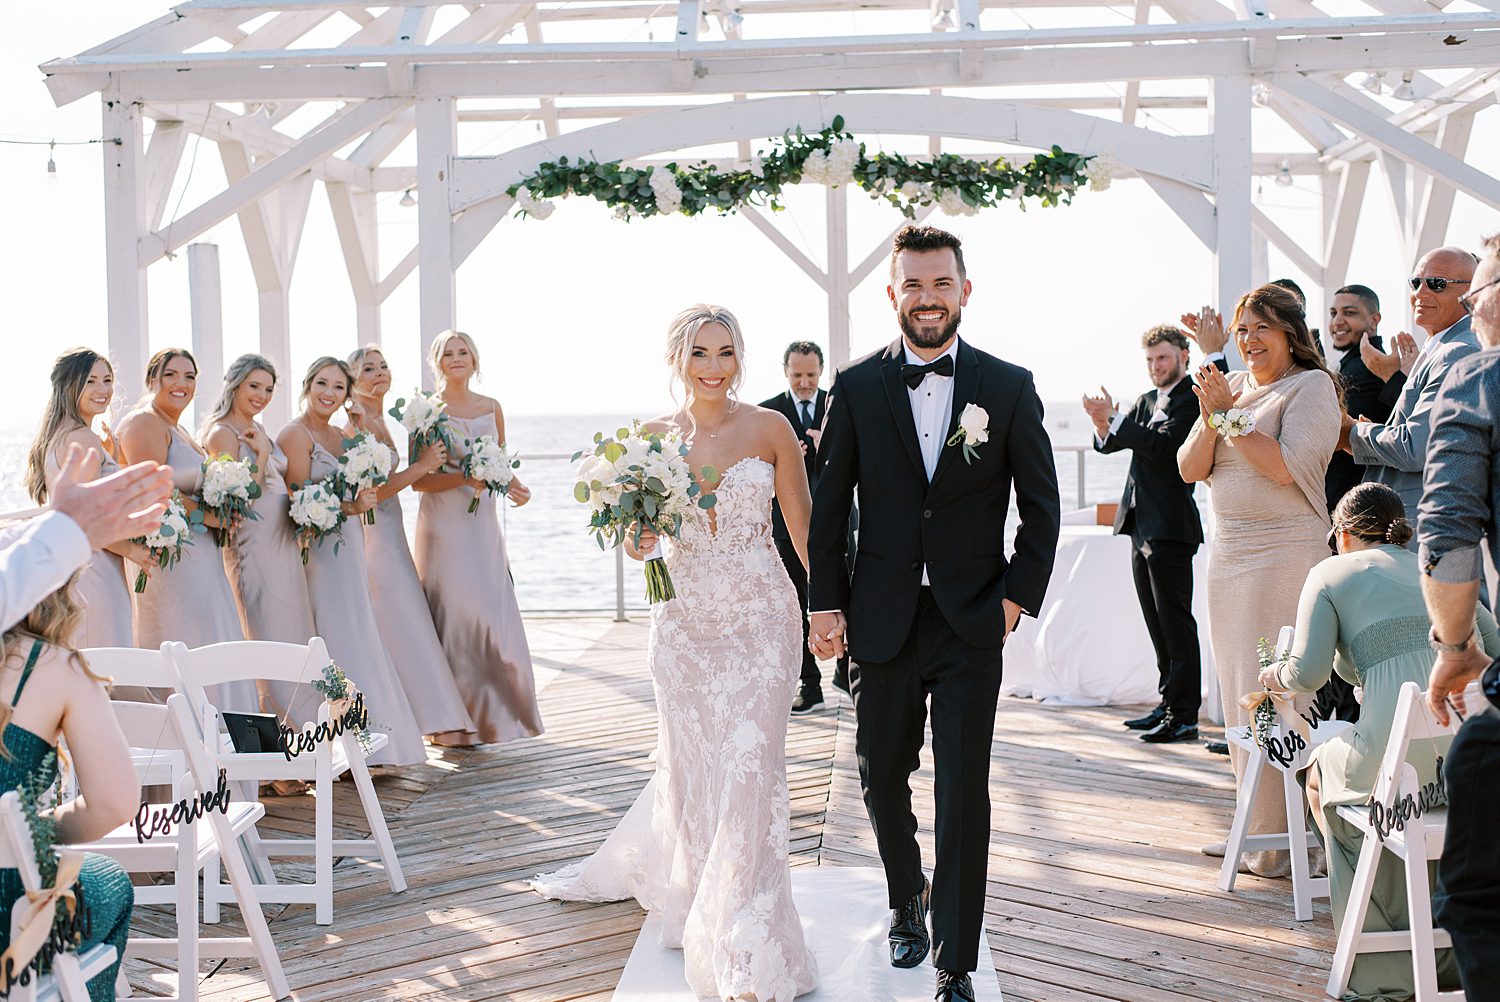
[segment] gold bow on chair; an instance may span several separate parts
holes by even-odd
[[[1239,705],[1250,713],[1253,720],[1263,704],[1269,702],[1283,722],[1287,722],[1305,741],[1309,739],[1309,732],[1307,720],[1295,710],[1294,693],[1267,690],[1264,689],[1244,694],[1238,701]]]
[[[19,930],[0,959],[0,972],[19,972],[31,963],[51,935],[58,901],[64,903],[70,920],[75,916],[77,904],[74,886],[79,877],[84,860],[84,854],[71,850],[62,850],[57,853],[57,872],[53,887],[25,891],[25,903],[17,902],[19,917],[15,920]]]

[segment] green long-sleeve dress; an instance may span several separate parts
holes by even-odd
[[[117,962],[88,982],[91,1002],[112,1002],[115,998],[115,982],[126,946],[133,903],[133,889],[127,874],[114,860],[88,852],[75,888],[79,912],[83,917],[83,941],[76,949],[78,953],[104,941],[117,947]],[[24,782],[39,776],[43,788],[54,783],[57,773],[55,747],[38,735],[8,722],[3,735],[7,755],[0,755],[0,790],[18,790]],[[25,890],[16,869],[0,869],[0,952],[9,945],[12,906]],[[44,643],[38,640],[34,642],[11,703],[18,705]],[[46,944],[36,958],[41,961],[47,950]],[[42,970],[50,969],[50,962],[43,962]],[[18,970],[14,976],[19,980],[23,974]]]
[[[1341,926],[1362,844],[1362,831],[1337,816],[1338,806],[1367,804],[1388,742],[1400,688],[1409,680],[1426,689],[1435,656],[1428,644],[1429,620],[1420,589],[1420,574],[1416,554],[1391,544],[1327,558],[1312,570],[1301,593],[1293,651],[1280,676],[1283,683],[1296,692],[1315,692],[1335,669],[1345,680],[1364,689],[1358,724],[1314,750],[1308,768],[1318,768],[1323,818],[1333,843],[1326,845],[1335,928]],[[1404,1002],[1414,997],[1410,952],[1360,954],[1355,963],[1345,1002]],[[1365,926],[1367,932],[1408,929],[1404,868],[1394,856],[1382,853]],[[1414,742],[1407,755],[1422,785],[1437,780],[1437,758],[1446,754],[1448,739],[1436,742]],[[1494,657],[1500,650],[1494,618],[1481,606],[1476,609],[1477,625],[1485,651]],[[1438,979],[1444,988],[1458,988],[1457,970],[1449,950],[1438,953]]]

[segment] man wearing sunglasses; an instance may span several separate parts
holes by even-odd
[[[1364,480],[1386,483],[1400,494],[1410,516],[1415,515],[1421,497],[1423,468],[1431,425],[1432,408],[1450,368],[1461,359],[1478,351],[1478,344],[1460,297],[1470,289],[1474,276],[1476,258],[1460,248],[1443,247],[1423,255],[1409,281],[1415,323],[1428,333],[1394,409],[1383,424],[1345,414],[1338,447],[1351,454],[1355,462],[1367,467]]]
[[[1474,642],[1474,614],[1482,577],[1481,540],[1487,537],[1492,559],[1500,564],[1500,435],[1495,418],[1500,408],[1500,237],[1485,241],[1485,256],[1462,295],[1462,307],[1472,313],[1474,331],[1485,350],[1455,364],[1436,401],[1420,511],[1419,535],[1423,591],[1432,625],[1430,640],[1437,654],[1429,684],[1428,703],[1435,717],[1446,724],[1450,710],[1468,715],[1445,759],[1444,778],[1449,802],[1447,827],[1434,898],[1434,919],[1450,933],[1466,996],[1472,1002],[1500,999],[1500,843],[1493,835],[1500,827],[1500,799],[1494,795],[1496,762],[1500,762],[1500,716],[1454,697],[1483,672],[1485,698],[1500,707],[1495,670],[1485,671],[1489,661]]]

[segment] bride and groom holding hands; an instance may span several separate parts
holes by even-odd
[[[698,997],[745,1002],[786,1002],[817,987],[817,972],[792,900],[788,854],[790,808],[785,765],[786,712],[800,683],[802,623],[796,596],[771,536],[771,501],[777,500],[793,543],[810,571],[811,647],[821,659],[849,654],[860,780],[886,878],[891,916],[888,957],[893,967],[914,968],[932,956],[939,1002],[972,1002],[985,903],[990,826],[988,776],[1004,642],[1022,614],[1038,611],[1051,573],[1061,516],[1055,467],[1031,373],[960,341],[957,332],[970,290],[958,238],[935,227],[906,227],[893,242],[889,293],[903,336],[888,347],[840,370],[828,397],[816,496],[810,497],[799,439],[783,414],[735,402],[744,357],[739,325],[727,310],[699,305],[678,316],[669,331],[667,359],[687,391],[684,407],[651,423],[653,431],[678,426],[691,443],[690,464],[722,471],[712,511],[695,510],[665,552],[680,598],[653,606],[649,656],[659,715],[657,773],[613,833],[590,859],[533,881],[550,898],[597,901],[633,898],[662,918],[662,946],[682,948],[688,985]],[[930,699],[937,849],[930,884],[924,875],[909,785],[923,742]],[[1010,558],[1006,558],[1004,532],[1013,489],[1021,519]],[[861,515],[853,577],[847,525],[856,494]]]

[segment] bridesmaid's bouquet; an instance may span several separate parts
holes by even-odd
[[[361,490],[378,487],[388,482],[393,465],[391,454],[387,446],[370,433],[361,431],[352,438],[343,441],[344,453],[340,456],[335,485],[346,500],[352,500]],[[376,512],[373,508],[364,514],[367,524],[374,524]]]
[[[262,488],[253,477],[259,470],[254,462],[238,460],[226,454],[204,460],[200,496],[203,510],[214,513],[220,523],[219,546],[227,545],[235,525],[240,518],[259,519],[252,507],[252,502],[261,496]]]
[[[461,469],[464,476],[483,481],[489,493],[507,494],[516,469],[520,464],[519,460],[513,458],[503,443],[497,442],[493,436],[483,435],[466,443],[470,450],[462,462]],[[469,504],[468,513],[476,514],[482,497],[477,492]]]
[[[408,434],[409,462],[415,462],[421,451],[429,445],[438,442],[451,446],[452,440],[448,428],[447,404],[436,394],[414,390],[412,400],[398,399],[388,412],[391,416],[399,421]]]
[[[167,569],[181,559],[183,547],[192,544],[191,534],[205,532],[202,511],[196,509],[189,514],[179,492],[174,490],[160,524],[154,532],[130,541],[146,546],[153,561],[162,569]],[[144,592],[149,577],[143,568],[138,573],[134,586],[134,592],[139,594]]]
[[[677,537],[684,516],[695,507],[709,511],[716,503],[715,494],[704,492],[685,460],[690,448],[678,433],[657,434],[645,432],[637,420],[630,429],[620,428],[613,439],[596,432],[594,449],[574,453],[573,461],[580,460],[574,492],[575,499],[593,509],[589,527],[601,548],[620,544],[631,531],[638,546],[642,528],[650,528],[660,536]],[[676,593],[658,547],[644,555],[648,602],[655,604],[676,598]],[[713,467],[702,467],[701,479],[717,481],[718,476]]]
[[[301,559],[304,566],[308,563],[311,543],[316,540],[320,546],[327,537],[335,537],[333,551],[336,556],[342,538],[342,526],[347,516],[342,511],[340,494],[331,476],[319,481],[313,481],[292,492],[290,496],[290,515],[297,528],[297,534],[301,547]]]

